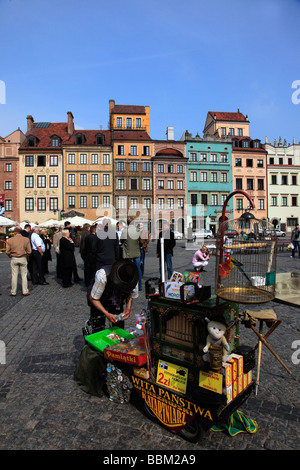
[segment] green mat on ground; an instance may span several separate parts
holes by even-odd
[[[242,432],[255,433],[258,428],[256,421],[250,419],[245,416],[241,411],[238,410],[232,414],[228,420],[228,422],[220,425],[220,426],[215,425],[210,428],[210,430],[215,432],[219,431],[223,431],[227,432],[230,436],[234,436]]]

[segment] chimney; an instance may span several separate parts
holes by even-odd
[[[111,112],[115,105],[115,100],[109,100],[109,114],[110,116]]]
[[[32,116],[30,115],[28,115],[27,118],[27,132],[31,130],[33,127],[34,120]]]
[[[168,126],[167,129],[167,133],[166,131],[167,136],[167,140],[174,140],[174,127]]]
[[[73,119],[74,119],[72,112],[68,112],[67,115],[68,113],[68,135],[72,135],[74,132],[74,123]]]

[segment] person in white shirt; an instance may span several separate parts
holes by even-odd
[[[43,241],[39,235],[39,227],[35,226],[33,229],[31,236],[31,241],[32,251],[31,255],[32,259],[32,280],[33,284],[47,285],[49,284],[46,280],[43,273],[42,266],[42,257],[45,250],[45,246]]]

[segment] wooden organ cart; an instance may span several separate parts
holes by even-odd
[[[132,376],[133,385],[140,402],[143,411],[147,416],[172,432],[191,442],[196,442],[202,437],[204,433],[214,425],[226,422],[230,416],[249,396],[253,387],[251,370],[247,369],[243,377],[238,374],[238,359],[230,364],[221,366],[220,370],[210,370],[210,363],[203,361],[203,349],[206,343],[207,331],[207,320],[221,315],[229,326],[227,333],[227,337],[230,348],[229,354],[239,351],[239,332],[238,311],[237,304],[221,300],[218,304],[216,296],[212,295],[208,299],[198,303],[186,304],[179,301],[158,296],[150,297],[149,308],[151,321],[151,360],[150,365],[152,372],[147,378]],[[235,357],[243,360],[243,356],[237,353]]]

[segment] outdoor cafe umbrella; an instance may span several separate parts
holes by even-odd
[[[8,218],[1,216],[0,217],[0,226],[4,226],[9,227],[19,225],[18,222],[12,220]]]
[[[59,221],[55,219],[50,219],[46,221],[39,224],[38,223],[38,227],[48,227],[57,226],[62,224],[61,221]]]

